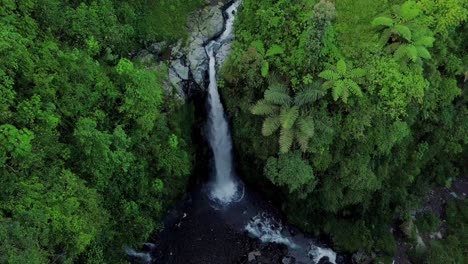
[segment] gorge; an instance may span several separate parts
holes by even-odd
[[[295,263],[299,264],[326,263],[344,263],[332,250],[318,246],[319,242],[301,233],[298,229],[283,223],[281,214],[270,203],[265,201],[256,193],[247,187],[237,175],[235,169],[230,131],[218,90],[217,81],[217,70],[228,54],[225,52],[217,54],[220,50],[228,51],[232,40],[235,15],[242,1],[231,2],[225,10],[225,24],[223,33],[205,45],[208,61],[207,118],[205,135],[212,151],[213,158],[210,181],[187,194],[183,201],[173,208],[166,218],[163,231],[157,235],[155,240],[145,244],[143,253],[127,248],[126,252],[133,261],[137,263],[256,263]]]

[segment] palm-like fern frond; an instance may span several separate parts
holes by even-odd
[[[383,26],[388,27],[392,27],[394,24],[394,22],[392,18],[381,16],[383,17],[376,17],[372,22],[372,26],[375,27]]]
[[[346,79],[346,85],[351,93],[359,97],[362,97],[363,95],[361,89],[357,83],[353,81],[348,79],[347,81]]]
[[[273,105],[269,103],[264,100],[259,100],[251,109],[251,113],[255,115],[270,115],[274,113],[278,108],[278,107]]]
[[[318,82],[315,82],[311,84],[306,86],[302,89],[302,90],[298,92],[294,98],[295,104],[299,106],[304,106],[302,105],[310,104],[316,101],[320,98],[325,95],[325,91],[324,90]]]
[[[286,129],[282,128],[280,132],[279,144],[281,153],[287,153],[290,149],[293,143],[294,139],[294,132],[290,129]]]
[[[337,69],[337,73],[341,76],[344,76],[346,74],[347,68],[346,62],[342,59],[340,59],[337,64],[336,69]]]
[[[300,117],[297,122],[299,130],[302,134],[308,137],[313,137],[315,133],[315,126],[313,118],[309,116],[305,116],[307,117]]]
[[[277,131],[281,124],[279,117],[275,116],[277,117],[269,117],[264,120],[262,128],[262,135],[265,136],[269,136],[273,134],[273,133]]]
[[[296,106],[294,106],[290,108],[285,108],[281,109],[281,112],[279,117],[281,125],[282,128],[287,129],[291,129],[296,121],[299,115],[299,108]]]
[[[350,70],[349,69],[347,76],[348,77],[352,79],[355,79],[364,77],[366,75],[366,71],[364,69],[360,68],[355,68]]]
[[[411,41],[412,34],[410,29],[406,26],[402,25],[395,25],[393,28],[395,33],[401,36],[408,41]]]
[[[340,77],[341,76],[337,73],[331,70],[325,70],[318,74],[319,77],[325,79],[325,80],[334,81],[338,80]]]
[[[269,88],[265,91],[264,96],[264,100],[269,103],[280,105],[286,105],[290,104],[292,100],[289,94],[289,89],[284,85],[280,83],[274,83],[269,86]]]
[[[333,98],[336,102],[340,96],[341,97],[343,95],[343,91],[346,89],[346,85],[343,80],[340,80],[336,81],[333,87],[332,93],[333,97]]]
[[[416,46],[433,47],[433,44],[435,40],[435,38],[428,36],[424,36],[419,38],[414,42],[415,47]]]

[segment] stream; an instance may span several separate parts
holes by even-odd
[[[164,221],[164,227],[155,240],[144,244],[140,252],[127,247],[126,252],[133,263],[215,264],[242,263],[278,263],[282,264],[343,263],[334,251],[323,246],[316,240],[305,235],[296,228],[285,223],[277,209],[244,184],[235,171],[233,160],[232,142],[229,127],[217,88],[217,69],[226,54],[219,50],[227,50],[233,38],[233,26],[236,12],[241,2],[237,1],[231,4],[225,11],[225,28],[223,33],[204,47],[209,59],[209,80],[207,101],[208,113],[206,128],[206,134],[213,156],[210,181],[190,192],[169,212]]]

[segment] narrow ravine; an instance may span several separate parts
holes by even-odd
[[[340,263],[334,251],[323,247],[319,247],[316,240],[308,237],[295,228],[283,223],[281,215],[272,205],[264,200],[255,192],[244,185],[241,178],[237,176],[233,162],[232,142],[229,127],[217,87],[217,70],[227,53],[217,54],[220,50],[225,50],[232,40],[235,15],[242,2],[238,1],[231,4],[226,10],[224,32],[205,46],[209,61],[209,78],[207,102],[208,107],[207,128],[207,139],[213,153],[213,160],[210,181],[189,194],[168,214],[164,223],[164,229],[151,242],[144,245],[142,253],[128,248],[127,253],[135,263],[192,263],[196,264],[262,263]]]

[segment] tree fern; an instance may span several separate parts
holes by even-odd
[[[294,106],[290,108],[284,108],[282,109],[279,117],[281,125],[282,128],[287,129],[291,129],[296,121],[299,115],[299,108],[296,106]]]
[[[351,92],[355,96],[362,96],[362,92],[359,86],[354,80],[364,77],[366,73],[364,69],[358,68],[348,68],[344,60],[339,60],[335,68],[337,70],[325,70],[320,73],[319,76],[327,80],[323,86],[327,89],[332,88],[332,97],[336,102],[340,97],[345,104]]]
[[[293,143],[294,139],[294,132],[290,129],[286,129],[282,128],[280,132],[279,144],[281,153],[287,153],[290,149]]]
[[[302,105],[310,104],[316,101],[320,98],[325,95],[325,92],[321,86],[318,82],[314,82],[313,84],[308,85],[298,92],[294,98],[295,104],[299,106],[304,106]]]

